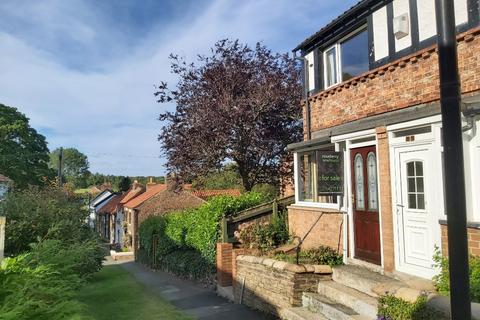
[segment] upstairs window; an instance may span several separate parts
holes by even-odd
[[[368,34],[366,29],[361,30],[343,39],[324,51],[324,83],[325,89],[342,82],[346,81],[369,70],[368,41]]]

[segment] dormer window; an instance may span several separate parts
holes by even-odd
[[[324,86],[326,89],[344,81],[346,81],[369,70],[368,41],[368,34],[366,29],[362,27],[362,29],[344,38],[325,50],[323,54],[324,76]]]

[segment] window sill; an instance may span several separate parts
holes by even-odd
[[[344,212],[343,213],[335,203],[335,205],[318,203],[297,202],[297,203],[291,205],[287,208],[315,211],[319,211],[327,213],[334,213],[339,214],[339,213],[343,214]]]

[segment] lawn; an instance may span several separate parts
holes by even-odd
[[[99,272],[94,277],[86,286],[82,288],[78,294],[78,299],[87,305],[84,318],[121,320],[124,319],[132,320],[139,319],[145,320],[156,319],[186,320],[191,318],[180,311],[170,304],[153,293],[150,293],[127,272],[122,267],[113,265],[111,266],[106,266]]]

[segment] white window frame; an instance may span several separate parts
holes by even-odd
[[[322,62],[323,60],[323,82],[325,90],[335,86],[343,82],[342,70],[341,51],[341,44],[351,38],[364,31],[367,31],[367,25],[365,24],[350,33],[339,40],[322,52],[323,57]],[[327,70],[326,66],[327,52],[333,48],[335,48],[336,56],[336,62],[337,82],[333,84],[328,86],[327,81]]]
[[[317,146],[319,147],[314,147],[297,151],[294,152],[294,175],[295,197],[295,205],[304,207],[308,207],[326,209],[336,210],[340,211],[342,204],[342,197],[337,195],[337,203],[330,203],[307,201],[301,201],[300,192],[300,181],[299,177],[300,169],[299,154],[311,151],[324,150],[325,148],[321,146]],[[336,145],[334,150],[339,151]]]

